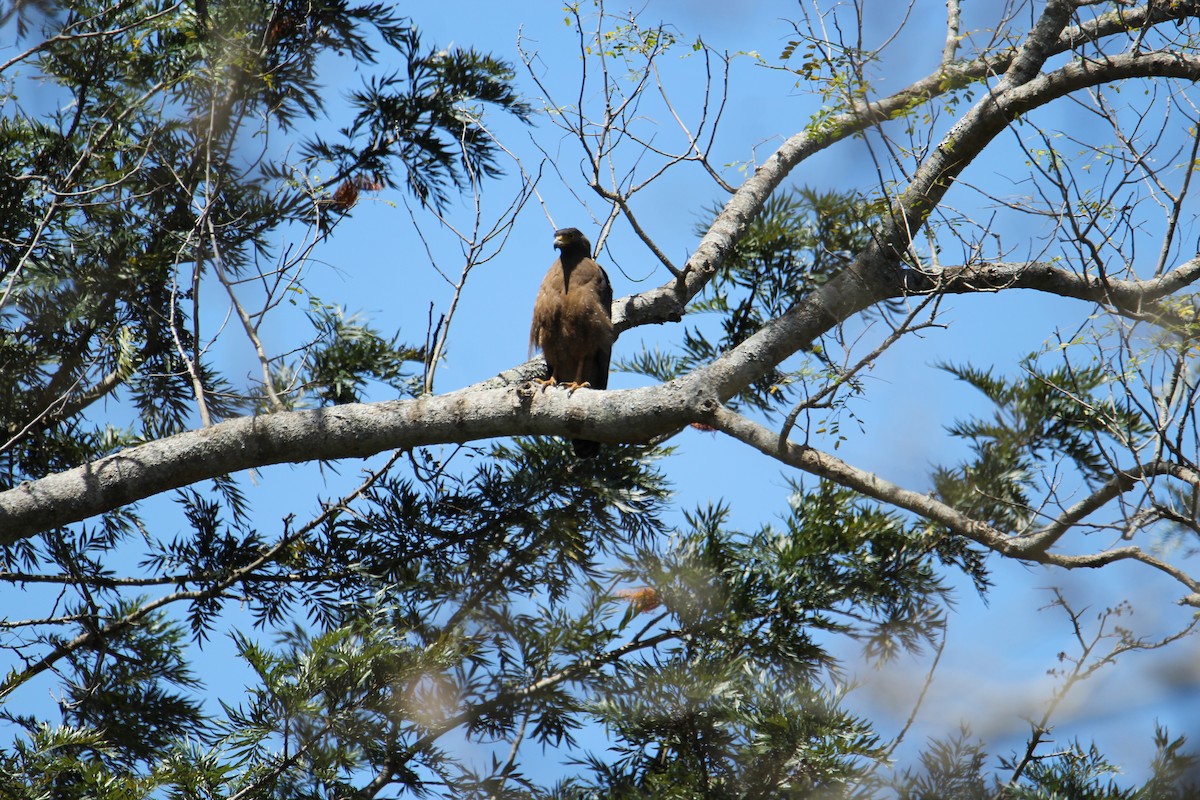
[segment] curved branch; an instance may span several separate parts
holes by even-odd
[[[799,445],[789,440],[782,442],[775,432],[721,405],[706,421],[715,428],[785,464],[852,489],[862,494],[903,509],[940,524],[994,551],[1006,556],[1023,557],[1022,543],[999,530],[966,515],[933,497],[906,489],[875,474],[855,467],[832,455],[806,445]]]
[[[618,333],[643,324],[658,324],[681,319],[684,306],[703,289],[745,231],[751,218],[794,166],[838,142],[903,113],[924,102],[984,78],[1004,72],[1011,66],[1016,50],[989,57],[985,56],[938,70],[881,100],[863,103],[797,133],[782,144],[731,197],[680,272],[685,274],[685,281],[673,280],[657,288],[623,299],[614,306],[614,323]],[[1080,26],[1066,27],[1042,56],[1061,54],[1079,46],[1143,26],[1200,15],[1200,0],[1112,11]],[[1095,71],[1110,62],[1101,61],[1081,65]],[[1194,64],[1191,73],[1176,77],[1196,77]],[[1168,58],[1178,54],[1157,54]]]
[[[0,545],[213,476],[279,463],[369,456],[382,450],[523,434],[581,435],[600,441],[638,441],[671,432],[699,418],[831,327],[893,293],[904,284],[895,266],[911,231],[917,229],[960,172],[1014,117],[1078,89],[1128,77],[1200,78],[1200,59],[1180,53],[1147,53],[1074,63],[1016,86],[1003,86],[975,106],[931,155],[897,203],[891,224],[839,275],[711,365],[663,386],[617,392],[537,393],[525,387],[462,390],[442,396],[243,418],[149,443],[0,493]],[[758,210],[796,164],[825,145],[825,138],[804,131],[788,140],[730,198],[683,269],[683,279],[621,301],[613,311],[618,331],[642,324],[680,318],[684,303],[702,289],[742,235]],[[531,362],[505,374],[526,377],[539,371],[538,362]]]
[[[719,407],[705,421],[712,426],[784,464],[827,479],[885,503],[913,512],[1004,556],[1067,569],[1098,568],[1117,561],[1134,560],[1166,574],[1186,587],[1190,594],[1181,601],[1192,604],[1192,597],[1200,591],[1200,583],[1182,570],[1132,545],[1090,554],[1074,555],[1047,552],[1045,548],[1031,547],[1029,539],[1019,539],[964,514],[931,496],[911,491],[849,464],[827,453],[789,441],[781,443],[776,433],[724,407]]]
[[[1101,61],[1074,62],[1015,86],[1002,86],[974,106],[953,128],[919,168],[904,193],[893,204],[891,215],[877,234],[846,269],[781,316],[770,322],[732,351],[742,357],[720,359],[713,365],[715,394],[723,400],[732,396],[766,369],[776,365],[852,314],[904,291],[906,273],[899,267],[913,237],[964,169],[1018,116],[1078,90],[1113,81],[1136,77],[1166,77],[1200,79],[1200,58],[1179,53],[1124,54]],[[1164,289],[1176,281],[1155,279],[1148,285]],[[1190,277],[1190,268],[1181,277]],[[694,276],[687,275],[689,285]]]
[[[1005,289],[1032,289],[1060,296],[1093,302],[1107,306],[1124,315],[1163,324],[1181,325],[1190,321],[1159,306],[1157,301],[1200,280],[1200,257],[1196,257],[1157,277],[1144,280],[1133,280],[1083,275],[1060,268],[1049,262],[991,262],[944,268],[938,271],[906,270],[901,284],[893,296],[930,293],[955,294],[998,291]]]
[[[1158,476],[1171,476],[1194,487],[1200,486],[1200,473],[1190,467],[1166,461],[1157,461],[1122,471],[1115,475],[1099,488],[1056,518],[1053,523],[1023,538],[1023,546],[1029,553],[1043,553],[1056,543],[1072,526],[1120,495],[1131,490],[1141,481]]]

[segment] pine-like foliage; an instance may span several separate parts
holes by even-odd
[[[285,278],[291,254],[274,252],[271,233],[291,223],[326,231],[364,189],[404,185],[423,202],[439,204],[473,176],[496,174],[495,145],[480,129],[477,106],[487,105],[526,120],[530,109],[512,92],[510,66],[469,49],[436,50],[424,44],[411,21],[376,3],[222,1],[217,2],[112,4],[81,2],[39,9],[20,2],[13,11],[31,49],[22,65],[34,73],[0,78],[8,94],[37,93],[57,111],[39,117],[11,102],[0,115],[0,318],[0,419],[4,422],[0,482],[5,487],[82,462],[139,439],[158,437],[187,427],[197,385],[212,420],[260,407],[261,395],[220,374],[196,334],[197,291],[210,276],[236,282],[279,258]],[[364,375],[395,379],[406,361],[422,361],[421,349],[317,312],[318,357],[294,369],[280,362],[271,390],[288,406],[309,394],[328,402],[345,402]],[[382,49],[386,62],[403,68],[371,79],[349,98],[354,121],[330,142],[302,128],[325,111],[321,72],[336,55],[370,67]],[[88,406],[115,397],[137,409],[138,420],[126,430],[99,428],[84,421]],[[298,136],[300,157],[275,155]]]
[[[1075,742],[1049,755],[992,759],[969,733],[928,743],[917,768],[888,773],[894,746],[867,715],[850,710],[840,654],[853,647],[882,669],[942,643],[956,580],[985,594],[990,578],[983,553],[965,538],[828,481],[791,484],[779,504],[741,526],[718,493],[701,509],[677,509],[663,468],[664,442],[606,445],[596,459],[577,460],[566,441],[529,438],[491,445],[402,451],[367,462],[357,485],[329,480],[329,496],[288,495],[275,519],[253,507],[254,476],[222,476],[157,499],[175,515],[122,510],[0,548],[0,578],[13,602],[0,620],[0,798],[302,800],[389,797],[504,798],[1181,798],[1195,796],[1195,764],[1181,738],[1159,731],[1151,778],[1139,789],[1120,788],[1098,749]],[[500,159],[483,114],[531,120],[508,63],[466,47],[435,48],[390,4],[341,0],[219,0],[120,2],[22,0],[0,7],[0,29],[23,48],[0,73],[0,489],[6,489],[134,444],[235,415],[358,402],[380,383],[393,394],[416,394],[418,366],[437,357],[339,306],[309,297],[306,332],[293,357],[265,357],[260,379],[222,374],[201,333],[200,293],[261,281],[272,308],[300,284],[306,256],[277,242],[328,238],[362,193],[397,187],[431,212],[499,173]],[[967,366],[947,367],[996,406],[994,417],[956,424],[970,457],[934,473],[937,499],[1011,533],[1029,526],[1031,477],[1063,462],[1082,485],[1102,480],[1106,447],[1145,433],[1135,414],[1104,395],[1102,369],[1041,370],[1032,359],[1017,380]],[[880,205],[851,196],[797,189],[770,200],[690,312],[705,316],[675,351],[635,355],[624,366],[665,381],[718,357],[823,285],[869,242]],[[839,390],[820,405],[847,407],[856,385],[819,347],[753,384],[732,403],[763,418],[792,407],[804,379],[819,372]],[[365,75],[335,133],[315,123],[328,111],[321,73],[341,57]],[[628,30],[610,43],[613,56],[674,42],[673,34]],[[119,422],[97,423],[104,403],[120,409]],[[262,319],[237,315],[251,339]],[[359,465],[319,464],[337,477]]]

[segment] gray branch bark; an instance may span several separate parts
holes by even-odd
[[[385,450],[516,435],[549,434],[613,442],[646,440],[696,421],[709,421],[724,401],[838,323],[885,298],[920,290],[911,271],[901,269],[900,255],[959,174],[1002,131],[1021,114],[1079,89],[1125,78],[1148,77],[1200,78],[1200,59],[1184,53],[1136,53],[1070,63],[1048,74],[1035,69],[1072,34],[1061,15],[1050,14],[1012,58],[1020,69],[1019,80],[1003,80],[961,119],[918,171],[875,240],[841,274],[714,363],[676,381],[644,389],[602,392],[536,391],[525,385],[503,384],[538,374],[536,361],[515,369],[484,385],[439,396],[237,419],[159,440],[0,493],[0,540],[3,544],[207,478],[272,464],[369,456]],[[801,161],[827,144],[830,135],[804,132],[791,137],[737,190],[700,242],[679,280],[620,302],[616,311],[618,329],[679,318],[686,302],[701,291],[773,191]],[[1130,308],[1192,281],[1200,267],[1191,261],[1176,273],[1152,281],[1096,282],[1044,265],[1026,265],[1010,272],[1012,280],[1000,288],[1020,285]],[[981,290],[970,283],[984,273],[946,275],[942,291]],[[867,125],[861,114],[846,119]]]

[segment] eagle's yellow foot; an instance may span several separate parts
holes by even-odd
[[[534,382],[540,385],[543,392],[549,387],[559,385],[555,378],[552,376],[546,379],[534,379]]]
[[[586,381],[580,382],[575,382],[574,381],[561,384],[571,393],[582,388],[591,388],[590,383]]]

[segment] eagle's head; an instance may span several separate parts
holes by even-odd
[[[563,256],[591,257],[591,246],[589,241],[578,228],[564,228],[556,231],[554,239],[554,247],[559,250]]]

